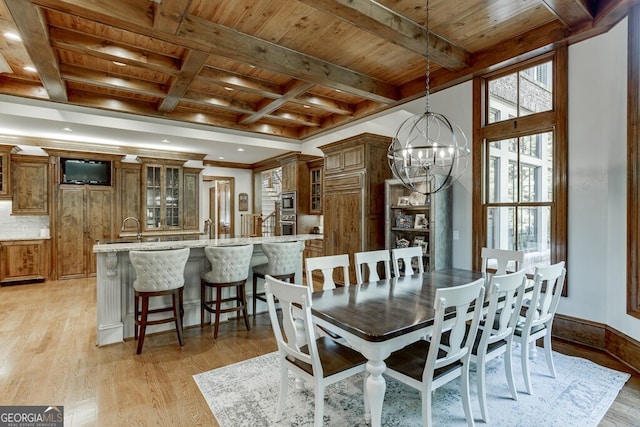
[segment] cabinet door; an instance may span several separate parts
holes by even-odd
[[[33,159],[33,161],[14,161],[12,167],[13,193],[12,214],[17,215],[48,215],[48,160],[46,157],[42,159]]]
[[[97,267],[96,255],[93,251],[93,246],[100,240],[112,239],[113,203],[113,190],[109,187],[94,187],[86,186],[85,203],[85,234],[86,236],[84,248],[86,262],[85,271],[87,276],[95,275]]]
[[[362,223],[362,196],[360,190],[346,190],[339,193],[325,193],[324,201],[325,203],[324,226],[325,244],[325,255],[352,254],[363,250],[362,243],[363,236]],[[352,265],[349,271],[350,277],[350,282],[355,283],[355,270]],[[341,282],[343,277],[338,277]]]
[[[12,188],[10,177],[10,153],[0,151],[0,199],[11,198],[11,186]],[[0,150],[3,149],[4,146],[0,146]]]
[[[27,280],[39,280],[46,279],[47,275],[45,271],[46,262],[45,259],[45,245],[44,241],[16,241],[12,242],[2,242],[0,250],[0,282],[7,282]]]
[[[184,173],[183,177],[184,181],[183,202],[183,229],[188,230],[199,230],[199,176],[200,170],[184,169]]]
[[[297,191],[297,161],[291,161],[286,163],[282,164],[282,191]]]
[[[119,228],[125,218],[130,217],[140,218],[141,210],[140,190],[141,174],[141,169],[140,165],[123,165],[120,174],[121,178],[119,183],[120,187],[119,191],[120,197],[120,217],[116,225]],[[125,225],[126,229],[121,231],[136,233],[137,229],[135,221],[128,221]]]
[[[317,167],[310,169],[310,214],[322,214],[322,167]]]
[[[143,222],[145,230],[163,230],[180,229],[182,226],[181,213],[182,171],[181,167],[157,165],[144,165],[145,174],[144,187],[145,188],[144,211],[145,217]]]
[[[57,217],[58,223],[56,228],[57,232],[56,240],[57,244],[57,264],[58,278],[84,277],[85,273],[85,255],[84,251],[85,241],[84,230],[85,232],[84,215],[85,210],[84,203],[84,186],[68,185],[60,185],[58,192],[58,198],[57,203],[58,213]]]

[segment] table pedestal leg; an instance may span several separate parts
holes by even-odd
[[[371,360],[366,363],[367,372],[369,373],[366,383],[366,391],[369,405],[370,414],[365,413],[365,421],[370,422],[372,427],[381,427],[381,416],[385,392],[386,390],[386,383],[384,378],[382,375],[386,368],[384,361]]]

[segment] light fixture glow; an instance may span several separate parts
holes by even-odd
[[[126,64],[122,62],[116,61],[112,61],[113,64],[119,66],[123,67],[127,65],[128,64]]]
[[[243,152],[246,151],[242,148],[238,148],[237,151],[239,152]]]
[[[13,41],[22,41],[21,37],[17,34],[16,33],[7,31],[7,32],[4,33],[5,38],[6,38]]]
[[[171,141],[165,138],[164,140],[163,138],[161,142],[164,143],[170,143]]]
[[[37,72],[36,68],[32,66],[25,66],[24,65],[23,70],[31,73]]]
[[[69,127],[63,127],[62,130],[66,132],[72,132],[73,130]]]

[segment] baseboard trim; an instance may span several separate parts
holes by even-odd
[[[604,324],[564,315],[556,314],[554,319],[552,335],[557,338],[601,350],[614,357],[638,372],[640,372],[640,342],[613,328]]]

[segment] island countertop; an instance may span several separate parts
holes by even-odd
[[[285,242],[305,240],[323,239],[323,234],[297,234],[299,235],[255,237],[245,237],[221,239],[208,239],[205,235],[198,239],[177,239],[169,237],[144,237],[140,240],[128,238],[118,239],[100,242],[93,246],[93,253],[99,253],[126,252],[132,250],[160,250],[186,248],[201,248],[209,246],[227,246],[247,244],[259,244],[267,242]]]

